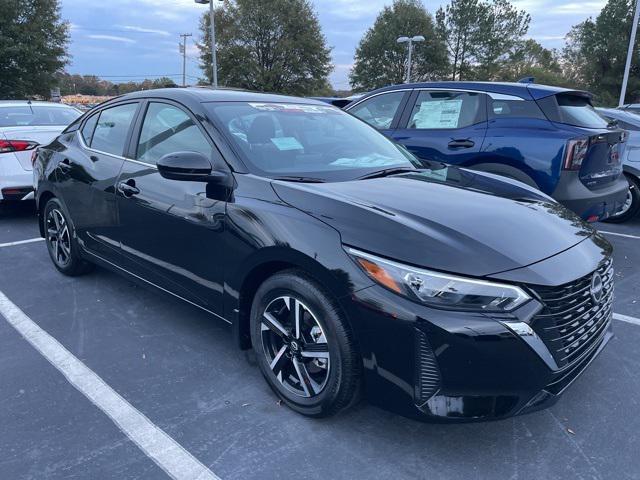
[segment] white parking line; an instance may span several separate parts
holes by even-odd
[[[640,326],[640,319],[622,314],[614,313],[612,317],[616,320],[621,321],[635,325]]]
[[[640,239],[640,236],[631,235],[629,234],[625,234],[607,231],[604,231],[600,230],[600,233],[603,233],[609,235],[618,236],[628,238],[636,239]]]
[[[20,245],[44,241],[44,238],[43,238],[37,237],[39,238],[35,238],[24,240],[6,243],[0,243],[0,248]]]
[[[42,355],[59,371],[64,375],[71,384],[101,410],[150,458],[172,478],[178,480],[219,480],[219,478],[179,444],[123,398],[96,374],[66,349],[54,338],[43,330],[4,295],[0,291],[0,314]]]

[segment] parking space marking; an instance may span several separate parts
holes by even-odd
[[[46,240],[44,238],[38,237],[39,238],[35,238],[24,240],[6,243],[0,243],[0,248],[20,245],[38,242]]]
[[[612,317],[616,320],[621,321],[635,325],[640,326],[640,319],[634,317],[616,313],[614,313]]]
[[[101,410],[150,458],[172,478],[176,480],[221,480],[216,475],[173,439],[128,402],[107,384],[94,372],[72,354],[53,337],[42,329],[0,291],[0,313],[14,329],[56,368],[79,391]]]
[[[617,232],[604,231],[600,230],[600,234],[601,233],[609,235],[618,236],[627,238],[638,239],[640,240],[640,236],[632,235],[628,234],[616,233]]]

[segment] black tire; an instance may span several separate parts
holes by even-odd
[[[70,276],[77,276],[85,274],[92,270],[94,265],[88,262],[81,257],[80,250],[72,224],[69,220],[59,200],[55,198],[51,198],[45,206],[42,219],[47,247],[51,259],[56,269],[65,275]]]
[[[623,223],[634,218],[640,211],[640,183],[637,178],[630,175],[625,175],[629,183],[628,200],[631,202],[625,210],[619,214],[605,219],[604,222],[613,223]]]
[[[316,281],[302,271],[288,270],[276,274],[265,281],[259,288],[253,300],[251,312],[251,337],[258,364],[269,385],[285,404],[294,410],[306,416],[321,417],[331,416],[353,405],[359,400],[361,391],[362,364],[348,323],[336,302]],[[265,312],[278,319],[280,327],[285,327],[289,334],[288,341],[281,332],[276,335],[274,328],[268,329],[265,323]],[[290,305],[301,305],[300,335],[296,337],[293,325],[287,322],[293,320],[295,308]],[[328,352],[328,358],[308,358],[321,350]],[[311,379],[304,386],[301,378]],[[282,354],[276,362],[276,350]],[[299,347],[293,349],[293,343],[298,343]]]

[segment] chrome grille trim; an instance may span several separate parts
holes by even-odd
[[[544,306],[543,310],[531,320],[531,327],[540,336],[561,369],[567,369],[580,360],[585,352],[589,351],[591,346],[600,339],[610,322],[612,315],[612,307],[614,287],[613,276],[613,261],[608,257],[595,271],[568,284],[555,287],[529,286],[537,295]],[[599,273],[603,281],[603,296],[597,304],[590,293],[591,283],[595,272]]]

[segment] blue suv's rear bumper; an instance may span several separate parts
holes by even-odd
[[[625,202],[628,188],[628,183],[623,175],[613,183],[603,188],[595,190],[588,189],[581,181],[578,172],[564,171],[552,196],[563,205],[577,214],[585,220],[594,221],[604,220],[620,210]]]

